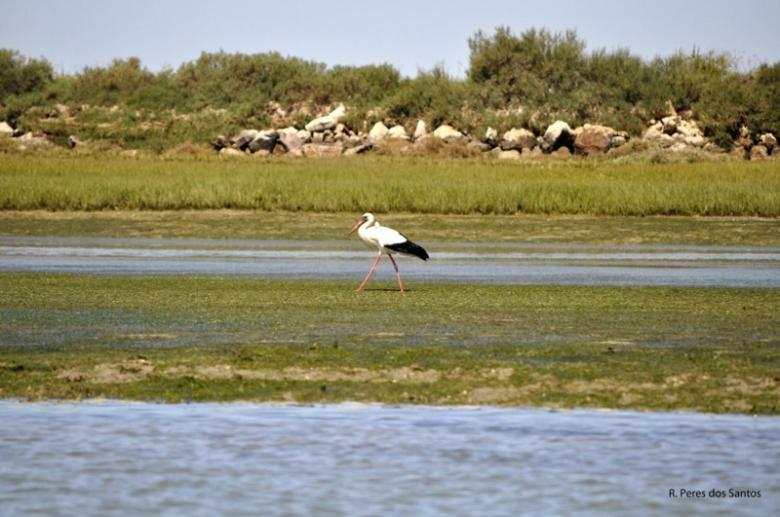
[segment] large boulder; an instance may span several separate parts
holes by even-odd
[[[681,134],[686,137],[703,137],[703,133],[694,120],[680,120],[677,124],[676,128],[677,132]]]
[[[767,148],[763,144],[759,144],[753,146],[750,150],[750,160],[758,160],[767,158],[769,155]]]
[[[659,145],[663,147],[669,147],[675,143],[674,139],[663,131],[663,122],[655,122],[648,127],[641,138],[646,142]]]
[[[335,128],[341,118],[343,118],[346,112],[342,103],[337,108],[327,115],[313,119],[305,127],[306,130],[312,132],[321,132],[326,130]]]
[[[537,145],[537,141],[536,138],[532,132],[526,129],[521,128],[521,129],[512,128],[512,129],[504,133],[500,144],[501,150],[510,150],[515,149],[521,152],[523,148],[531,149]]]
[[[625,138],[614,129],[609,126],[585,124],[577,133],[574,144],[575,152],[579,154],[590,155],[602,154],[609,150],[615,144],[620,145],[625,142]]]
[[[234,136],[231,140],[232,147],[239,150],[244,151],[253,140],[257,137],[260,132],[254,129],[246,129],[241,131],[238,135]]]
[[[14,130],[7,122],[3,121],[1,122],[0,123],[0,136],[6,136],[10,137],[14,134]]]
[[[451,142],[458,141],[464,138],[464,136],[462,133],[451,126],[447,125],[440,125],[433,133],[434,137],[449,143]]]
[[[293,127],[287,127],[278,131],[279,135],[279,143],[282,144],[288,153],[301,154],[304,141],[301,139],[300,132]]]
[[[571,151],[573,148],[575,138],[575,134],[567,123],[558,119],[550,125],[544,133],[543,138],[545,145],[547,151],[554,151],[562,147],[565,147]]]
[[[392,139],[408,140],[409,138],[404,127],[401,125],[396,125],[388,130],[387,134],[387,138]]]
[[[369,132],[368,137],[370,141],[375,142],[382,140],[388,136],[389,131],[385,124],[380,121],[374,124],[374,125]]]
[[[702,131],[694,120],[690,120],[677,115],[670,115],[658,121],[652,121],[650,126],[646,130],[643,136],[644,140],[650,143],[654,143],[666,147],[670,147],[674,146],[677,151],[684,146],[691,147],[703,147],[707,142]]]
[[[767,148],[767,150],[773,154],[777,154],[775,150],[778,144],[776,137],[771,133],[765,133],[759,136],[759,143]]]
[[[305,144],[302,149],[303,151],[303,155],[307,157],[318,158],[336,157],[341,155],[344,147],[340,144],[311,144]]]
[[[247,145],[247,149],[252,153],[256,153],[260,151],[265,151],[269,153],[273,153],[273,150],[280,141],[280,136],[278,132],[273,130],[267,130],[263,131],[260,131],[254,139]]]
[[[17,141],[21,144],[23,148],[32,148],[49,147],[53,145],[45,136],[36,135],[32,132],[28,132],[17,138]]]
[[[485,132],[483,139],[483,141],[492,147],[496,147],[498,144],[498,131],[494,128],[488,127]]]
[[[683,121],[677,114],[661,118],[662,129],[663,133],[667,134],[671,136],[675,134],[678,130],[678,125]]]
[[[413,139],[416,140],[423,138],[428,135],[426,123],[422,120],[418,120],[413,135]]]

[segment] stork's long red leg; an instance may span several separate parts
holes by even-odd
[[[360,285],[355,292],[361,292],[364,288],[366,284],[378,265],[381,258],[381,254],[379,254],[372,265],[366,276]]]
[[[404,289],[403,284],[399,270],[395,260],[392,255],[393,254],[388,255],[393,265],[396,272],[397,281],[399,286],[400,292],[404,292]]]

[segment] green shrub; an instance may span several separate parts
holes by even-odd
[[[34,92],[42,92],[53,79],[53,71],[51,65],[45,60],[32,59],[21,56],[17,51],[8,49],[0,49],[0,104],[6,104],[10,96],[28,94]]]
[[[54,131],[59,142],[69,130],[92,139],[106,139],[113,145],[163,150],[190,141],[208,141],[217,133],[229,133],[244,127],[269,127],[276,102],[287,110],[307,105],[316,114],[341,101],[347,105],[346,125],[355,130],[366,130],[378,120],[412,129],[417,119],[424,119],[432,128],[445,122],[480,138],[489,125],[502,132],[513,127],[526,127],[539,134],[558,118],[574,127],[587,122],[605,124],[637,136],[651,119],[665,115],[669,100],[677,110],[691,110],[708,138],[728,149],[744,124],[755,134],[768,131],[780,135],[780,63],[764,64],[748,72],[738,70],[729,54],[695,51],[645,60],[625,49],[585,51],[585,42],[572,31],[558,33],[532,28],[518,35],[501,26],[491,35],[478,31],[469,41],[469,67],[465,80],[450,77],[441,66],[406,79],[390,64],[328,67],[322,63],[282,55],[277,52],[249,54],[218,52],[201,54],[196,60],[157,72],[148,71],[137,58],[119,59],[104,67],[88,67],[74,75],[54,75],[50,64],[42,59],[30,59],[13,50],[0,49],[0,118],[25,130]],[[92,107],[78,111],[72,128],[44,120],[54,103]],[[313,116],[296,108],[284,122],[303,127]],[[187,121],[175,115],[192,115]],[[96,109],[118,106],[114,111]],[[204,115],[217,110],[218,116]]]

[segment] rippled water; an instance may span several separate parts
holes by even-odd
[[[0,400],[0,515],[234,514],[283,515],[515,515],[519,514],[718,515],[777,515],[780,510],[780,418],[674,413],[601,412],[582,410],[561,412],[527,409],[399,407],[354,404],[305,407],[277,405],[219,404],[170,405],[141,403],[31,404]],[[704,490],[760,490],[760,498],[669,498],[669,489]]]
[[[484,243],[465,246],[452,243],[440,243],[430,250],[433,259],[428,263],[404,258],[400,267],[407,279],[418,281],[517,284],[604,285],[682,285],[748,287],[780,287],[780,249],[768,247],[668,246],[589,246],[566,244],[544,245],[524,245],[500,243]],[[226,241],[199,239],[109,239],[0,237],[0,271],[31,271],[126,274],[246,275],[273,278],[341,279],[361,279],[370,264],[373,253],[352,241]],[[390,263],[378,269],[378,277],[393,278]]]

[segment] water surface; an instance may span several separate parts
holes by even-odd
[[[559,412],[532,409],[399,407],[356,404],[305,406],[253,404],[47,403],[34,405],[0,400],[0,507],[3,515],[132,515],[151,514],[182,515],[245,514],[280,515],[511,515],[526,514],[579,515],[600,514],[635,515],[777,515],[780,510],[780,418],[682,413],[643,413],[582,410]],[[669,498],[669,489],[704,490],[760,490],[760,498]]]
[[[659,285],[743,287],[780,287],[780,248],[770,247],[680,246],[639,245],[601,246],[568,244],[476,243],[437,243],[428,247],[433,259],[427,263],[403,256],[400,267],[405,278],[412,281],[511,284],[597,285]],[[46,237],[1,237],[0,242],[0,271],[61,272],[130,275],[233,275],[272,278],[321,279],[361,279],[371,262],[374,253],[355,241],[238,240]],[[393,271],[388,261],[377,271],[377,278],[392,279]]]

